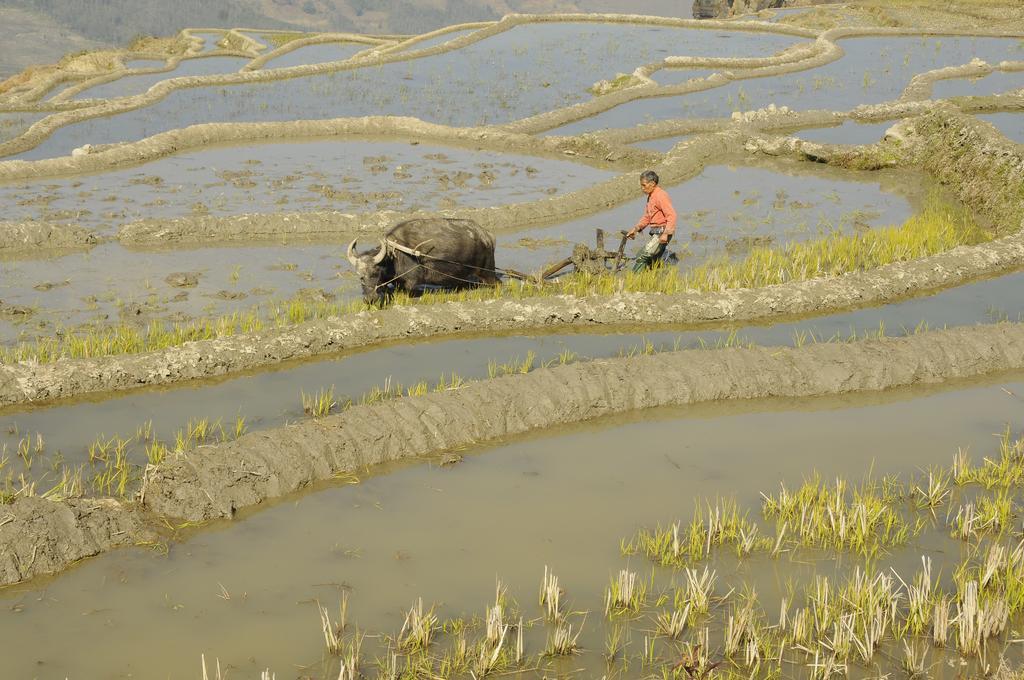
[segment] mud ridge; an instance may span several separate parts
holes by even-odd
[[[120,503],[111,499],[50,500],[23,496],[0,508],[0,584],[8,584],[64,569],[80,559],[124,545],[152,540],[160,516],[195,522],[232,517],[236,512],[346,472],[359,472],[384,462],[439,454],[447,450],[494,443],[517,435],[636,410],[723,400],[836,395],[976,377],[1024,369],[1024,324],[1005,323],[852,343],[823,343],[800,348],[757,348],[686,351],[576,363],[466,384],[458,389],[350,408],[341,414],[245,435],[234,441],[202,448],[146,470],[138,503]]]
[[[820,313],[891,302],[913,294],[962,283],[967,278],[999,273],[1024,265],[1024,232],[978,246],[964,246],[925,259],[898,263],[832,278],[787,283],[760,289],[741,289],[718,292],[685,292],[676,294],[630,293],[582,298],[561,296],[398,307],[309,322],[297,326],[252,334],[196,342],[145,354],[66,360],[40,365],[25,363],[0,366],[0,405],[56,400],[90,393],[125,390],[222,375],[397,340],[440,337],[470,332],[498,333],[555,327],[592,327],[629,324],[716,324]]]
[[[125,504],[113,499],[71,499],[56,501],[30,496],[17,498],[11,503],[0,506],[0,585],[6,585],[61,571],[81,560],[115,548],[151,540],[156,534],[144,518],[144,512],[135,504]]]
[[[800,349],[764,348],[677,352],[640,357],[591,361],[474,383],[456,390],[353,408],[341,414],[256,433],[185,456],[149,471],[143,505],[156,513],[196,522],[233,515],[236,511],[294,491],[313,482],[385,462],[487,443],[529,432],[635,410],[720,400],[822,396],[938,382],[1024,368],[1024,324],[997,325],[935,332],[900,339],[816,345]]]
[[[260,70],[267,62],[306,46],[342,42],[350,42],[366,44],[368,50],[390,45],[394,42],[358,34],[346,33],[323,33],[312,36],[293,40],[269,52],[254,58],[250,63],[243,67],[242,71]],[[358,59],[365,55],[361,52],[353,55],[352,59]]]
[[[0,222],[0,254],[16,253],[22,251],[29,251],[78,248],[95,244],[100,241],[95,234],[87,229],[78,225],[53,223],[42,221],[26,221],[22,222]]]

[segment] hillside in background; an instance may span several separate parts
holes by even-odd
[[[456,23],[498,19],[507,13],[596,12],[638,13],[690,17],[692,3],[684,0],[653,0],[639,3],[622,0],[335,0],[248,0],[265,15],[283,21],[319,30],[351,30],[370,33],[420,33]]]
[[[54,62],[66,53],[106,45],[125,45],[139,35],[171,35],[186,27],[253,27],[396,34],[416,34],[460,22],[495,20],[508,13],[595,12],[618,12],[690,17],[691,0],[652,0],[637,3],[626,0],[213,0],[176,0],[170,3],[159,0],[0,0],[0,21],[3,49],[0,53],[0,78],[11,75],[29,65]]]

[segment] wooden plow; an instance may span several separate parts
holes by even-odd
[[[504,273],[511,278],[527,281],[543,282],[551,279],[568,267],[573,266],[575,271],[593,274],[610,272],[614,273],[620,270],[625,259],[626,231],[619,231],[621,238],[616,250],[612,251],[607,250],[605,246],[605,231],[597,227],[594,249],[583,243],[577,243],[573,248],[572,255],[550,265],[538,275],[529,275],[510,269],[503,269]]]

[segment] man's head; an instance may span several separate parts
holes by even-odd
[[[640,174],[640,186],[644,194],[650,195],[657,186],[658,186],[659,180],[658,174],[651,170],[646,170]]]

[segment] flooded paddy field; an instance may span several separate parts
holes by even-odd
[[[1002,428],[1017,421],[1024,385],[1017,376],[949,389],[900,392],[880,397],[794,402],[753,402],[737,406],[664,411],[606,421],[465,453],[462,463],[448,467],[420,464],[364,477],[359,484],[328,487],[186,535],[163,554],[148,548],[125,549],[84,563],[61,577],[3,591],[0,626],[7,641],[21,651],[6,662],[14,677],[112,677],[146,674],[156,666],[164,678],[194,678],[200,652],[238,677],[251,677],[265,668],[317,678],[337,675],[337,661],[324,653],[317,601],[337,620],[339,597],[348,594],[347,625],[367,633],[361,653],[363,670],[373,677],[376,659],[387,664],[387,642],[377,634],[397,635],[409,606],[420,597],[439,619],[481,617],[494,602],[496,577],[507,590],[505,614],[512,623],[524,617],[524,653],[532,659],[543,652],[556,624],[546,622],[535,598],[546,567],[560,578],[561,604],[579,636],[576,656],[539,658],[535,662],[549,674],[576,668],[586,676],[608,671],[602,653],[615,627],[623,631],[613,667],[619,677],[646,677],[651,668],[671,668],[686,647],[658,635],[649,662],[640,661],[655,636],[655,613],[672,609],[673,588],[686,586],[685,571],[653,566],[644,555],[622,555],[619,539],[631,540],[639,529],[690,521],[696,506],[733,498],[741,511],[760,517],[761,495],[799,487],[815,470],[824,480],[918,479],[929,466],[947,465],[959,448],[976,458],[997,452]],[[774,622],[782,598],[798,599],[818,575],[843,581],[862,561],[853,553],[836,560],[818,551],[789,546],[778,558],[759,552],[739,560],[723,548],[708,563],[714,571],[712,622],[700,615],[680,638],[691,641],[709,624],[715,659],[724,644],[721,622],[731,610],[723,597],[739,603],[745,587],[755,589],[769,621]],[[943,589],[950,589],[950,571],[964,556],[966,545],[949,538],[945,512],[962,501],[959,495],[943,503],[937,516],[910,543],[887,550],[878,559],[879,570],[894,567],[909,583],[926,554]],[[636,572],[647,586],[643,614],[604,617],[605,590],[619,568]],[[923,642],[935,677],[957,677],[958,659]],[[850,661],[855,678],[897,664],[898,647],[887,642],[866,669]],[[96,654],[91,638],[98,629],[119,641],[119,654]],[[434,650],[447,648],[458,634],[437,632]],[[798,655],[789,668],[798,675],[809,661]],[[466,631],[472,642],[483,631],[472,626]],[[55,635],[66,644],[44,644]]]
[[[0,112],[0,142],[15,138],[25,132],[31,125],[45,117],[46,114],[23,112]]]
[[[224,215],[282,210],[332,210],[351,211],[437,209],[455,206],[478,207],[538,199],[579,188],[610,176],[608,172],[569,162],[504,154],[497,158],[485,152],[402,142],[324,140],[238,148],[222,147],[167,158],[124,171],[53,180],[40,187],[39,197],[61,197],[40,207],[20,183],[4,189],[17,218],[63,219],[91,226],[102,234],[113,235],[117,225],[143,217],[170,217],[193,214]],[[11,343],[54,334],[55,329],[100,323],[182,322],[248,310],[299,295],[312,300],[354,300],[362,295],[340,244],[222,246],[137,250],[112,243],[61,256],[11,261],[0,273],[0,300],[33,313],[0,317],[0,337]],[[854,233],[904,222],[932,191],[923,179],[900,171],[865,174],[846,171],[810,172],[813,168],[779,162],[758,166],[709,166],[693,179],[670,188],[681,220],[672,247],[683,271],[715,257],[741,258],[754,247],[804,241],[835,233]],[[613,247],[619,231],[633,226],[642,208],[638,199],[590,216],[546,227],[504,232],[497,236],[496,264],[526,272],[538,271],[567,256],[575,242],[593,243],[595,228],[604,228]],[[630,255],[640,246],[636,240],[626,247]],[[332,168],[330,178],[318,168]]]
[[[250,60],[243,57],[221,56],[211,56],[209,57],[195,57],[183,60],[171,71],[124,76],[111,82],[89,87],[74,95],[72,99],[107,99],[144,93],[152,86],[161,81],[172,78],[190,76],[197,76],[236,72],[246,65]],[[147,62],[126,64],[126,68],[146,68],[163,65],[159,62],[145,61]]]
[[[299,120],[369,115],[406,115],[437,123],[466,126],[507,122],[589,99],[588,89],[596,81],[681,51],[728,56],[768,55],[800,40],[793,37],[634,25],[606,25],[594,23],[550,23],[516,27],[454,51],[412,60],[264,83],[192,88],[174,92],[150,106],[117,115],[93,119],[60,128],[38,146],[14,157],[28,160],[66,155],[86,138],[94,144],[138,140],[157,133],[202,122]]]
[[[869,174],[850,172],[828,172],[786,163],[767,163],[760,167],[745,165],[712,165],[688,181],[668,188],[679,217],[677,233],[669,249],[679,253],[681,269],[689,268],[716,256],[740,257],[756,246],[779,245],[819,238],[830,233],[850,233],[904,222],[931,191],[927,181],[898,172]],[[532,270],[558,259],[569,243],[593,241],[596,226],[605,229],[613,246],[617,246],[619,231],[632,228],[641,213],[636,201],[610,210],[562,224],[499,236],[499,248],[509,248],[510,266]],[[626,247],[630,252],[637,247],[633,241]],[[523,254],[510,250],[517,247],[525,249]]]
[[[884,137],[887,130],[892,127],[895,121],[888,121],[881,123],[862,123],[852,120],[847,120],[839,125],[829,127],[805,129],[792,132],[793,135],[809,141],[832,144],[873,144],[878,142]]]
[[[174,441],[177,431],[204,419],[229,429],[242,417],[247,431],[278,427],[304,418],[302,396],[330,389],[338,404],[359,403],[368,395],[387,386],[426,384],[430,390],[455,375],[465,380],[484,380],[508,370],[534,370],[545,365],[637,354],[735,345],[792,346],[876,336],[900,337],[932,329],[1024,320],[1024,301],[1017,295],[1024,273],[1014,273],[887,305],[760,325],[733,324],[728,327],[678,327],[626,328],[597,331],[461,338],[382,347],[215,380],[133,392],[126,395],[101,395],[54,405],[13,407],[0,411],[0,444],[13,453],[24,439],[41,436],[46,446],[27,473],[44,483],[54,475],[47,465],[56,459],[73,466],[88,463],[89,446],[116,437],[127,440],[144,427],[156,441]],[[133,464],[144,465],[147,459],[141,442],[134,441],[128,452]],[[19,469],[20,460],[13,460],[9,469]]]
[[[268,60],[262,68],[267,69],[278,68],[345,60],[368,48],[368,44],[349,42],[333,42],[304,46]]]
[[[1011,112],[1004,113],[986,114],[981,114],[977,117],[994,125],[1005,135],[1012,140],[1020,144],[1024,144],[1024,114]]]
[[[443,44],[464,36],[469,35],[480,29],[476,28],[471,28],[458,30],[448,31],[420,41],[408,45],[402,48],[405,51],[415,51],[427,49]]]
[[[963,96],[985,96],[1003,93],[1024,88],[1024,71],[998,71],[979,78],[965,78],[941,80],[934,83],[932,97],[936,99]],[[1024,56],[1018,56],[1016,60],[1024,60]]]
[[[191,35],[203,39],[202,52],[207,53],[220,49],[217,43],[224,38],[225,31],[192,31]]]
[[[131,250],[112,242],[90,250],[50,258],[12,261],[4,264],[0,292],[5,305],[0,321],[0,334],[6,342],[53,335],[57,331],[84,325],[102,326],[124,322],[144,326],[154,320],[177,324],[198,317],[215,317],[298,296],[314,301],[335,299],[340,293],[352,297],[359,291],[345,260],[344,246],[309,245],[236,247],[189,250]]]
[[[634,146],[659,152],[666,153],[679,143],[688,139],[692,138],[693,135],[681,135],[677,136],[666,137],[636,142]]]
[[[846,38],[838,42],[845,54],[838,60],[817,68],[780,75],[739,80],[711,89],[679,96],[645,98],[617,106],[598,115],[550,130],[547,134],[572,135],[609,128],[626,128],[657,120],[691,118],[727,117],[734,111],[750,111],[773,104],[797,110],[819,110],[847,111],[861,104],[871,104],[898,99],[915,75],[940,68],[965,64],[976,57],[992,63],[1024,58],[1024,51],[1019,40],[963,37],[893,37]]]
[[[5,220],[37,219],[82,224],[102,234],[113,234],[118,226],[139,219],[206,215],[221,216],[248,213],[329,210],[356,212],[378,209],[400,211],[435,210],[456,207],[478,207],[524,202],[570,192],[613,177],[615,173],[560,159],[540,158],[510,153],[495,157],[494,152],[389,139],[332,138],[243,146],[223,146],[181,153],[122,170],[29,183],[19,182],[0,184],[0,199],[8,209]]]

